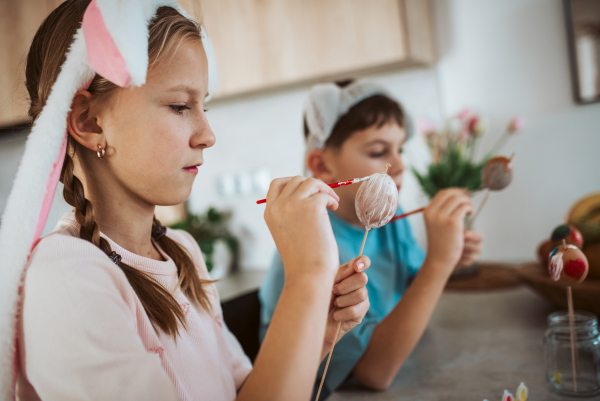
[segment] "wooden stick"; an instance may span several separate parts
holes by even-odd
[[[342,322],[339,322],[337,328],[334,340],[331,346],[326,364],[322,378],[315,401],[318,401],[326,375],[335,345],[338,337]],[[359,257],[362,256],[368,233],[370,229],[366,229],[361,248],[359,255]]]
[[[574,324],[574,312],[572,294],[572,286],[567,286],[568,308],[570,332],[571,353],[572,363],[573,385],[573,389],[574,393],[577,393],[576,368],[576,336]]]
[[[476,211],[473,215],[473,216],[469,221],[466,226],[465,230],[468,231],[472,228],[474,222],[480,213],[488,199],[490,195],[490,191],[486,189],[486,193],[484,198]]]
[[[419,213],[424,211],[426,208],[427,207],[423,207],[412,211],[400,214],[393,217],[388,224],[395,221],[405,218],[413,214]]]

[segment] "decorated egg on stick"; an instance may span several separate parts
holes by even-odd
[[[483,187],[493,191],[498,191],[504,189],[511,183],[513,176],[513,166],[512,159],[504,156],[496,156],[487,161],[483,167],[481,175]]]
[[[357,193],[355,201],[355,208],[358,218],[367,230],[380,227],[388,223],[394,215],[398,207],[398,190],[396,185],[392,178],[387,174],[373,174],[369,180],[362,183]]]
[[[512,158],[514,157],[514,153],[510,158],[503,156],[497,156],[492,158],[486,162],[481,173],[482,186],[486,189],[486,193],[482,201],[477,209],[470,219],[466,226],[466,230],[470,230],[474,222],[480,213],[490,196],[490,191],[498,191],[504,189],[511,183],[513,176],[513,167]]]
[[[567,286],[579,284],[584,281],[588,273],[589,265],[585,254],[576,246],[563,243],[552,251],[549,256],[549,274],[553,280]]]
[[[359,255],[362,255],[368,234],[370,229],[381,227],[389,222],[394,215],[398,207],[398,190],[394,181],[386,172],[390,166],[389,162],[386,166],[386,171],[382,174],[379,173],[371,175],[369,179],[362,182],[355,199],[355,208],[358,218],[365,227],[365,231]],[[337,339],[341,325],[341,320],[338,324],[334,340],[331,346],[316,398],[318,400],[321,392],[331,358]]]

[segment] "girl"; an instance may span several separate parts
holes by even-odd
[[[223,321],[218,294],[210,281],[199,248],[189,233],[166,229],[153,217],[155,205],[178,205],[189,196],[195,176],[203,162],[203,150],[214,145],[216,139],[207,122],[203,105],[208,93],[208,66],[200,27],[173,2],[116,2],[108,0],[67,0],[51,13],[36,33],[27,59],[26,84],[31,99],[30,116],[35,121],[0,230],[0,249],[3,260],[0,292],[6,298],[2,304],[1,399],[12,399],[16,384],[18,399],[259,400],[308,400],[319,364],[333,340],[332,332],[341,320],[343,334],[360,322],[369,306],[364,271],[370,263],[366,256],[339,267],[337,250],[326,209],[336,210],[339,197],[320,181],[298,177],[274,180],[269,191],[265,218],[281,254],[288,278],[254,369]],[[64,185],[63,196],[74,209],[61,218],[54,232],[39,242],[29,257],[21,289],[17,288],[31,244],[44,226],[49,196],[42,201],[43,190],[53,194],[58,176]],[[334,283],[345,289],[332,297]]]
[[[425,256],[413,237],[409,225],[405,219],[371,231],[366,241],[363,253],[373,258],[375,265],[369,274],[368,288],[371,307],[362,323],[339,342],[334,351],[322,391],[324,399],[341,385],[348,376],[352,376],[365,386],[379,390],[389,387],[397,373],[417,343],[425,328],[449,276],[457,264],[469,265],[475,261],[480,251],[481,235],[473,232],[463,232],[464,216],[472,212],[472,204],[466,192],[461,189],[449,189],[440,192],[434,197],[424,213],[429,247]],[[387,163],[392,164],[388,171],[400,190],[404,167],[401,157],[403,147],[410,134],[405,114],[400,105],[390,97],[384,89],[373,83],[364,81],[319,85],[311,89],[306,109],[304,130],[307,140],[306,168],[317,178],[328,183],[366,176],[384,171]],[[340,260],[350,260],[359,253],[365,229],[357,218],[354,205],[358,184],[335,189],[340,198],[338,210],[329,213],[339,250]],[[269,324],[282,287],[285,273],[278,253],[259,293],[262,305],[261,320],[261,335]],[[344,288],[336,285],[334,292]],[[319,378],[324,370],[321,365]]]

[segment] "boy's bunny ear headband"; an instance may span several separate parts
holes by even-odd
[[[176,0],[92,0],[85,12],[81,26],[76,33],[63,65],[46,103],[29,135],[21,162],[3,216],[0,231],[0,400],[14,399],[14,392],[16,373],[16,325],[21,301],[20,295],[24,268],[30,253],[37,243],[44,228],[56,189],[65,156],[67,141],[67,117],[75,94],[79,89],[88,87],[96,72],[119,86],[139,86],[145,83],[148,66],[148,25],[160,6],[170,6],[186,17],[192,19],[178,4]],[[202,39],[209,63],[209,94],[216,90],[216,67],[211,45],[204,30]]]
[[[333,83],[322,84],[316,85],[311,88],[305,108],[305,120],[307,125],[308,131],[306,154],[308,155],[312,150],[323,148],[332,131],[339,119],[343,116],[355,105],[366,99],[376,95],[382,95],[394,99],[384,88],[373,82],[365,80],[358,80],[343,88]],[[412,137],[413,126],[409,116],[405,115],[405,128],[408,138]]]

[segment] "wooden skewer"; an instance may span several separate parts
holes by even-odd
[[[483,199],[475,213],[474,213],[472,218],[470,218],[468,222],[466,227],[466,231],[469,231],[473,225],[474,222],[480,213],[488,199],[490,195],[490,191],[486,189],[486,193],[484,199]]]
[[[567,290],[568,312],[569,321],[570,339],[572,366],[573,390],[574,393],[577,393],[577,382],[576,378],[577,374],[577,362],[576,360],[577,344],[575,328],[574,310],[572,294],[572,287],[568,285]],[[566,251],[567,249],[567,244],[565,239],[563,239],[563,246]]]
[[[576,336],[574,324],[574,312],[572,294],[572,286],[567,286],[568,307],[569,319],[570,333],[571,353],[572,365],[573,385],[573,389],[574,393],[577,393],[576,367]]]
[[[336,331],[335,337],[330,349],[328,357],[322,378],[315,401],[318,401],[326,375],[335,345],[338,337],[342,322],[339,322]],[[366,229],[361,248],[359,255],[359,257],[362,256],[368,233],[370,229]]]

